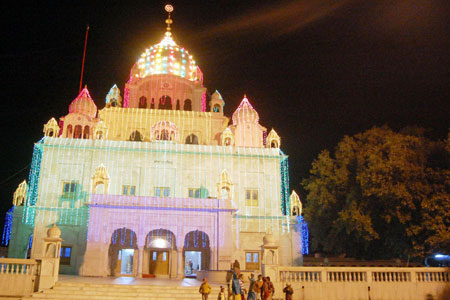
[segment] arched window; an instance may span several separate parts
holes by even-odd
[[[150,108],[153,109],[155,108],[155,102],[154,98],[152,98],[151,103],[151,104]]]
[[[90,135],[90,130],[89,126],[86,125],[84,128],[83,137],[83,139],[89,139]]]
[[[230,146],[231,144],[231,139],[232,138],[229,137],[225,138],[225,144],[226,146]]]
[[[172,109],[172,105],[171,98],[169,96],[165,95],[160,98],[160,100],[159,107],[157,108],[162,109],[170,110]]]
[[[142,135],[140,132],[136,130],[137,131],[133,131],[130,136],[130,141],[141,141],[143,140],[143,136]]]
[[[186,99],[184,102],[184,105],[183,110],[188,111],[192,111],[192,103],[190,99]]]
[[[215,104],[213,108],[213,112],[220,112],[220,105],[219,104]]]
[[[140,97],[139,102],[139,108],[147,108],[147,98],[145,96],[141,96],[143,97]]]
[[[181,100],[177,99],[176,106],[176,110],[180,110],[180,101]]]
[[[52,137],[54,135],[54,131],[51,129],[49,130],[47,135],[50,137]]]
[[[198,137],[194,134],[190,134],[190,135],[186,137],[185,143],[188,144],[198,144]]]
[[[82,136],[82,130],[83,130],[81,125],[76,125],[74,129],[74,138],[81,138]]]
[[[72,132],[73,128],[72,130],[72,125],[69,125],[67,126],[66,137],[71,138],[72,136]]]
[[[112,107],[117,107],[117,100],[114,98],[113,97],[110,101],[111,108]]]
[[[271,143],[271,148],[278,148],[278,144],[274,139]]]

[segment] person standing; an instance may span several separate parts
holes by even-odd
[[[255,289],[255,280],[253,272],[252,274],[251,272],[250,277],[248,277],[249,281],[249,286],[247,300],[256,300]]]
[[[243,274],[240,274],[239,277],[239,283],[241,291],[241,299],[244,300],[245,300],[245,295],[247,291],[246,290],[244,284],[244,278]]]
[[[232,289],[233,300],[239,300],[237,299],[241,298],[241,290],[239,282],[239,280],[238,276],[236,272],[233,272],[231,285]]]
[[[287,283],[285,289],[284,287],[283,291],[285,294],[285,300],[292,300],[292,296],[294,292],[293,289],[289,283]]]
[[[208,282],[206,277],[205,277],[199,289],[199,293],[200,292],[202,296],[202,300],[207,300],[209,295],[211,292],[211,287]]]
[[[222,286],[220,286],[220,291],[218,295],[217,300],[225,300],[225,294],[224,287]]]
[[[255,300],[261,300],[262,289],[263,285],[263,278],[261,274],[259,275],[258,276],[258,280],[255,282],[254,286]]]
[[[240,275],[240,264],[238,260],[236,259],[234,262],[232,267],[234,272],[239,275]]]
[[[263,282],[264,280],[263,286],[262,299],[265,300],[272,300],[272,297],[274,292],[274,288],[273,284],[270,280],[270,277],[264,277]]]
[[[272,284],[271,280],[269,276],[265,277],[267,278],[268,285],[269,295],[268,300],[272,300],[273,294],[274,296],[275,289],[273,283]]]

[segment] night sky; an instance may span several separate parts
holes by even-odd
[[[428,136],[437,139],[446,138],[450,124],[450,18],[448,1],[430,0],[353,1],[347,0],[259,1],[172,1],[175,10],[172,15],[174,40],[193,54],[204,75],[204,83],[210,94],[219,89],[226,103],[225,114],[230,117],[245,93],[260,116],[260,123],[269,129],[274,128],[281,137],[281,148],[290,158],[291,189],[301,190],[300,181],[307,176],[312,162],[322,149],[332,149],[344,135],[352,135],[372,127],[386,124],[395,129],[416,125],[426,127]],[[0,104],[2,136],[0,179],[0,226],[3,221],[5,211],[11,207],[12,195],[18,184],[28,177],[33,145],[43,136],[43,125],[52,117],[58,118],[67,114],[69,105],[78,93],[86,24],[90,24],[84,80],[98,107],[103,109],[106,93],[116,83],[122,92],[132,66],[145,49],[161,40],[165,31],[165,1],[148,1],[51,1],[15,2],[2,8],[0,15],[2,37],[0,45],[2,97]]]

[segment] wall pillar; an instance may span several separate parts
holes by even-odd
[[[137,269],[137,276],[138,278],[142,278],[143,270],[143,256],[144,250],[143,246],[141,246],[138,248]]]
[[[183,256],[183,252],[182,248],[179,248],[177,252],[177,279],[181,279],[184,278],[184,265]]]

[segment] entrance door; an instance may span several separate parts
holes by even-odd
[[[185,276],[196,276],[196,274],[198,270],[202,270],[202,252],[200,251],[185,251]]]
[[[128,275],[133,275],[133,269],[134,249],[122,249],[118,251],[117,261],[115,270],[115,274]]]
[[[150,253],[150,274],[161,275],[168,275],[169,273],[169,252],[167,251],[160,251],[152,250]]]

